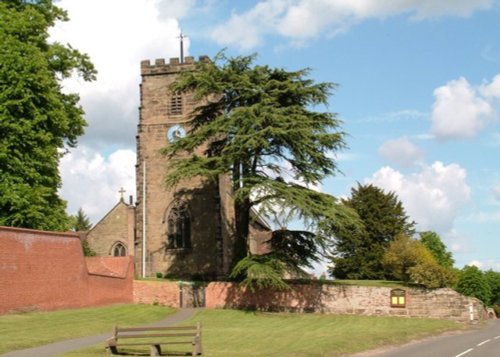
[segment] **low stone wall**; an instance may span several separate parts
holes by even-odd
[[[473,309],[473,319],[478,320],[487,318],[486,310],[480,300],[463,296],[451,289],[441,289],[431,290],[411,288],[405,288],[405,307],[391,307],[391,288],[379,287],[352,286],[314,283],[310,284],[294,284],[290,290],[284,291],[265,290],[256,292],[243,288],[237,284],[226,282],[213,282],[207,284],[204,289],[204,297],[205,307],[214,309],[219,308],[252,309],[267,311],[286,311],[370,315],[421,317],[448,319],[460,321],[470,321],[470,305]],[[186,306],[187,296],[196,294],[190,294],[188,290],[191,285],[174,282],[134,281],[134,303],[160,304],[175,307],[180,307],[183,299],[183,306]]]
[[[254,292],[243,288],[234,283],[219,282],[207,284],[206,292],[206,308],[234,308],[255,309],[273,311],[289,311],[371,315],[388,315],[439,318],[466,321],[470,319],[470,305],[473,309],[473,318],[477,320],[487,318],[486,311],[482,303],[476,299],[463,296],[451,289],[439,289],[431,290],[411,288],[405,288],[406,295],[405,307],[391,307],[391,288],[321,284],[293,285],[293,288],[287,291],[267,291]]]

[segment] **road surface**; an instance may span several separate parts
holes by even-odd
[[[412,344],[383,353],[375,354],[372,356],[381,357],[500,357],[500,319],[489,321],[487,327],[480,329],[475,329],[471,331],[454,335],[439,337],[421,342]]]

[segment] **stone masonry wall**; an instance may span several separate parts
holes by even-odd
[[[114,246],[119,242],[125,246],[127,251],[127,255],[134,255],[134,226],[135,222],[134,217],[134,206],[126,204],[121,200],[111,211],[87,233],[87,240],[93,251],[95,251],[98,256],[108,256],[112,255]]]
[[[463,321],[469,320],[469,307],[472,303],[474,311],[474,320],[486,318],[484,305],[477,299],[463,296],[451,289],[439,289],[431,290],[411,288],[405,288],[406,294],[406,307],[391,307],[390,300],[391,288],[320,284],[294,285],[292,289],[288,291],[277,292],[268,290],[256,293],[232,283],[219,282],[208,284],[206,291],[206,308],[245,308],[275,311],[290,311],[372,315],[395,315],[400,316],[442,318]]]
[[[266,290],[256,293],[232,283],[224,282],[211,282],[205,288],[205,307],[211,309],[222,308],[255,309],[267,311],[286,311],[370,315],[421,317],[425,317],[465,321],[469,321],[469,305],[473,306],[475,320],[486,319],[484,306],[479,300],[463,296],[451,289],[439,289],[433,290],[406,288],[406,307],[402,308],[391,307],[390,300],[391,288],[319,284],[295,284],[291,290],[279,292]],[[134,303],[156,303],[179,308],[179,297],[180,293],[179,282],[134,281]],[[189,285],[183,284],[184,288]],[[184,295],[188,295],[184,290]]]

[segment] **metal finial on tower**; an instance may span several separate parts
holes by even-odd
[[[184,63],[184,53],[183,40],[188,37],[186,36],[181,32],[179,36],[178,37],[180,40],[180,63]]]

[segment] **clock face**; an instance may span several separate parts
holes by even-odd
[[[167,134],[167,137],[170,142],[173,142],[181,138],[185,137],[186,133],[185,129],[180,125],[175,125],[171,127],[170,127]]]

